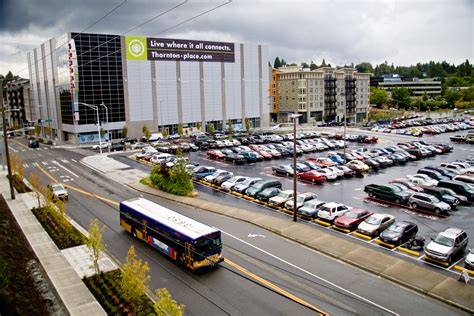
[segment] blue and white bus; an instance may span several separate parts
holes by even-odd
[[[182,215],[146,199],[142,198],[136,198],[120,202],[120,225],[127,231],[135,237],[145,242],[175,260],[183,264],[193,270],[215,265],[223,260],[222,252],[221,235],[220,230],[213,228]]]

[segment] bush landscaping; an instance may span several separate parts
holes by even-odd
[[[19,176],[16,174],[12,174],[12,182],[14,187],[18,193],[26,193],[31,192],[31,190],[28,186],[27,187],[23,181],[23,178]],[[7,176],[8,178],[8,175]]]
[[[49,204],[40,208],[33,208],[32,211],[38,220],[58,247],[60,249],[64,249],[81,245],[85,243],[85,237],[67,220],[65,216],[59,213],[52,204]]]
[[[166,192],[181,196],[191,196],[193,191],[193,187],[192,178],[186,167],[184,160],[178,160],[174,167],[169,167],[158,165],[152,168],[150,176],[150,180],[154,187]]]

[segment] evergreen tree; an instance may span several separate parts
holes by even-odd
[[[282,66],[282,64],[278,56],[275,58],[274,64],[274,68],[276,68],[276,69]]]

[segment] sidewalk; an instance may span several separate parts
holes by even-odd
[[[207,201],[197,198],[183,197],[177,196],[151,188],[131,179],[120,182],[140,192],[146,193],[204,210],[216,213],[247,222],[255,225],[332,257],[399,284],[403,286],[457,307],[474,315],[474,286],[458,281],[453,278],[415,264],[357,244],[353,242],[298,223],[264,214],[256,213],[243,209]],[[98,171],[111,165],[106,162],[113,159],[109,158],[90,156],[83,163]],[[104,175],[114,180],[118,178],[109,169]],[[128,172],[122,169],[116,172]]]
[[[8,205],[39,261],[46,274],[47,279],[54,289],[64,308],[70,315],[82,315],[86,316],[99,315],[107,315],[97,301],[87,288],[73,267],[68,261],[66,257],[58,248],[31,211],[32,207],[36,206],[36,199],[31,193],[20,194],[16,194],[16,200],[10,200],[10,193],[9,184],[6,176],[6,172],[2,170],[0,173],[0,192],[4,197]]]

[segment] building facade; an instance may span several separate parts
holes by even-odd
[[[146,125],[151,132],[167,129],[169,133],[176,133],[180,125],[186,135],[200,127],[204,129],[212,124],[215,129],[225,129],[231,124],[235,130],[243,128],[245,118],[249,119],[251,127],[268,126],[270,109],[268,91],[270,72],[268,64],[268,51],[265,46],[253,44],[231,43],[99,34],[68,33],[50,40],[28,53],[28,59],[35,113],[44,125],[51,127],[53,138],[76,143],[98,141],[97,114],[106,134],[105,138],[120,138],[122,127],[127,126],[130,137],[142,137],[142,128]]]
[[[9,128],[20,129],[34,125],[35,119],[33,108],[33,104],[31,101],[31,96],[30,81],[27,79],[21,78],[17,78],[7,83],[4,89],[4,104],[7,108],[12,109],[8,113]]]
[[[375,77],[371,79],[371,86],[377,87],[381,89],[385,90],[391,93],[392,90],[396,88],[406,88],[410,90],[412,94],[412,97],[420,97],[425,94],[429,96],[437,96],[441,95],[442,91],[442,83],[440,80],[430,79],[408,78],[404,78],[397,75],[388,75],[380,77]]]
[[[292,113],[297,112],[302,115],[300,118],[300,123],[314,123],[323,121],[328,122],[334,121],[341,122],[347,114],[347,121],[352,122],[359,122],[366,119],[368,111],[370,90],[369,88],[370,74],[366,73],[358,73],[352,68],[345,68],[337,69],[328,67],[324,67],[311,71],[307,68],[303,68],[299,66],[291,66],[278,69],[279,73],[277,75],[278,79],[279,119],[288,120],[288,116]]]

